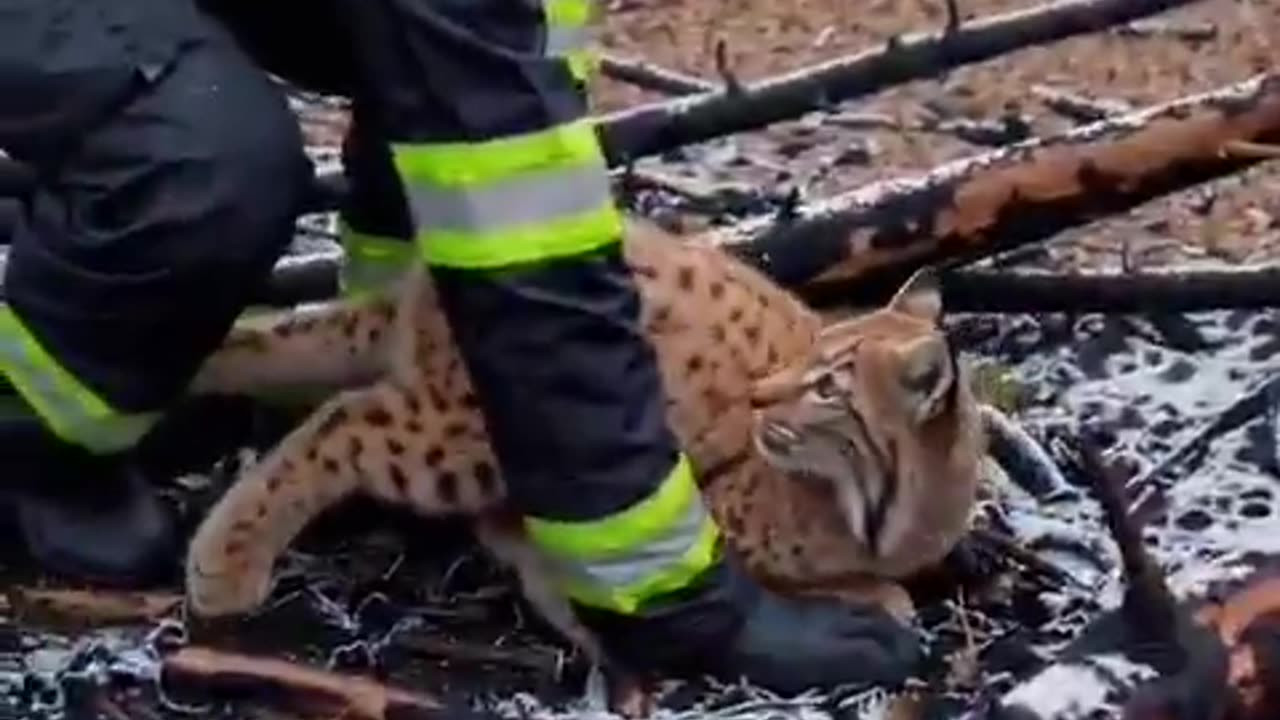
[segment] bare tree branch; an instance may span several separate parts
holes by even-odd
[[[619,165],[633,159],[794,118],[850,98],[870,94],[901,83],[931,77],[947,69],[986,60],[1017,49],[1100,30],[1191,3],[1195,0],[1058,0],[1034,8],[993,16],[949,28],[899,38],[889,45],[743,86],[740,93],[713,92],[625,109],[602,117],[600,128],[610,165]]]

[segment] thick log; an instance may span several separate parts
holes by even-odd
[[[743,83],[740,93],[712,92],[624,109],[604,117],[601,124],[602,137],[611,166],[726,135],[760,128],[909,81],[933,77],[952,68],[987,60],[1014,50],[1105,29],[1184,5],[1195,0],[1059,0],[1031,8],[994,16],[948,28],[896,38],[886,46],[753,83]]]
[[[1239,142],[1264,143],[1280,140],[1280,74],[1266,73],[1227,87],[1079,127],[1060,135],[1032,140],[946,164],[919,175],[873,184],[797,210],[788,220],[755,219],[698,238],[731,250],[817,305],[845,299],[855,286],[860,294],[881,297],[923,263],[952,267],[1020,245],[1043,240],[1063,230],[1137,206],[1153,198],[1241,170],[1260,161],[1259,152],[1241,152]]]
[[[1269,264],[1235,269],[1193,270],[1156,270],[1126,273],[1083,273],[1077,274],[953,269],[940,275],[945,304],[950,311],[1000,313],[1052,313],[1057,312],[1127,314],[1195,312],[1226,309],[1256,309],[1280,307],[1280,265]],[[257,299],[261,304],[280,307],[326,300],[336,296],[340,256],[329,254],[287,259],[278,264],[270,284]],[[850,284],[839,300],[852,305],[872,305],[880,295],[879,283]]]

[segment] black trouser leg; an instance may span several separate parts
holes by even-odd
[[[283,98],[216,25],[176,0],[158,18],[145,0],[122,0],[101,5],[29,0],[21,19],[0,29],[0,45],[14,40],[22,52],[0,47],[0,94],[24,97],[26,102],[0,104],[0,144],[40,173],[42,183],[26,201],[15,225],[6,276],[5,372],[53,428],[67,441],[106,451],[129,447],[147,426],[147,417],[177,398],[204,358],[215,347],[287,245],[311,167],[302,152],[300,132]],[[47,48],[28,36],[64,38]]]
[[[5,274],[5,303],[0,306],[0,369],[52,432],[0,447],[1,490],[17,504],[17,518],[29,549],[48,568],[99,581],[143,579],[176,559],[180,548],[171,520],[132,463],[132,451],[218,343],[287,245],[311,167],[302,151],[297,124],[277,90],[221,30],[185,0],[116,0],[103,4],[73,0],[17,0],[0,13],[0,147],[37,171],[40,183],[16,212]]]

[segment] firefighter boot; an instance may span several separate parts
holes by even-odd
[[[42,569],[82,581],[135,587],[149,583],[174,564],[181,549],[175,518],[126,453],[101,456],[61,441],[36,422],[9,414],[0,418],[0,489],[29,555]]]
[[[793,694],[815,687],[893,685],[906,680],[925,657],[918,638],[879,607],[855,608],[832,601],[788,599],[760,587],[731,557],[716,566],[694,587],[645,611],[640,617],[624,617],[581,608],[584,620],[603,638],[607,651],[630,669],[690,676],[704,675],[731,682],[743,679],[778,693]]]

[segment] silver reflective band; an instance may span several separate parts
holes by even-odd
[[[468,232],[492,230],[538,223],[595,211],[613,200],[603,164],[594,163],[586,166],[556,170],[552,173],[528,174],[490,184],[463,188],[447,189],[414,183],[407,190],[415,224],[421,228]]]
[[[625,588],[644,581],[681,560],[699,540],[710,517],[700,495],[695,494],[683,517],[663,538],[647,543],[618,557],[596,559],[563,564],[561,569],[570,576],[598,587],[602,586],[610,589]]]
[[[585,26],[568,26],[555,25],[547,27],[546,54],[550,56],[561,56],[575,51],[587,49],[593,39],[593,33],[591,29]]]

